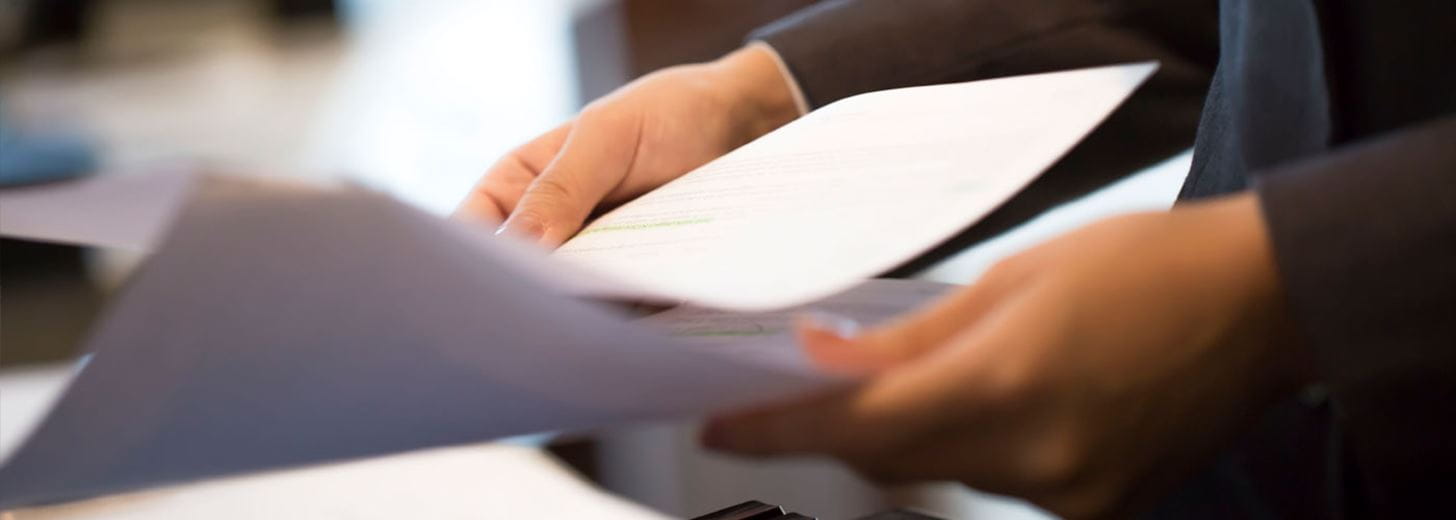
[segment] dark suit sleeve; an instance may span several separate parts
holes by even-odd
[[[816,5],[754,32],[749,38],[764,41],[778,51],[812,108],[861,92],[908,86],[952,82],[1148,60],[1158,60],[1162,66],[1143,88],[1077,147],[1020,194],[965,232],[886,275],[893,276],[912,274],[965,247],[1002,232],[1054,206],[1182,151],[1192,144],[1218,53],[1218,1],[1214,0],[833,0]]]
[[[1322,382],[1329,388],[1345,440],[1374,508],[1388,512],[1449,502],[1449,487],[1456,482],[1456,322],[1456,145],[1456,115],[1435,121],[1266,175],[1256,184],[1290,307],[1317,359]]]
[[[1161,60],[1165,88],[1186,88],[1201,100],[1217,53],[1217,0],[834,0],[818,4],[756,31],[750,38],[766,41],[783,57],[813,108],[857,93],[898,87],[953,82],[1145,60]]]

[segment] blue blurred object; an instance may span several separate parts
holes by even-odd
[[[0,115],[0,186],[10,186],[58,181],[87,175],[96,169],[97,163],[94,143],[84,136],[73,134],[38,134],[30,135],[11,129]]]

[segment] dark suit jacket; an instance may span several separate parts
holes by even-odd
[[[1186,145],[1196,127],[1195,160],[1180,198],[1193,199],[1253,188],[1260,197],[1291,309],[1319,364],[1321,387],[1269,411],[1260,426],[1160,510],[1182,515],[1197,509],[1218,516],[1344,516],[1375,513],[1385,516],[1453,508],[1445,493],[1456,487],[1456,3],[1449,0],[1356,1],[1345,0],[1194,0],[839,0],[816,6],[754,33],[781,53],[813,107],[864,91],[1158,58],[1164,67],[1149,85],[1017,202],[992,216],[989,231],[967,233],[970,240],[981,239],[1054,202]]]

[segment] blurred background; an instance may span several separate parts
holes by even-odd
[[[509,148],[569,117],[580,105],[641,74],[667,65],[711,59],[739,45],[746,31],[813,1],[777,1],[435,0],[424,2],[365,0],[0,0],[1,113],[9,134],[77,145],[72,157],[55,156],[55,169],[74,167],[117,173],[146,171],[168,161],[199,161],[231,172],[312,177],[346,177],[370,184],[437,212],[449,211],[484,168]]]
[[[0,0],[0,174],[7,183],[46,181],[84,175],[131,175],[184,166],[241,174],[361,182],[441,215],[451,211],[485,167],[510,148],[566,119],[586,102],[644,73],[669,65],[712,59],[737,46],[751,29],[810,4],[815,0]],[[551,454],[605,489],[672,516],[694,516],[750,498],[777,503],[824,518],[849,518],[894,504],[910,504],[959,518],[1039,518],[1031,508],[946,485],[882,491],[828,461],[791,461],[749,464],[704,453],[695,446],[692,424],[650,426],[546,441]],[[0,370],[70,358],[105,299],[135,257],[5,239],[0,262]],[[1171,199],[1187,163],[1173,162],[1162,173],[1113,190],[1125,194],[1109,205],[1064,209],[1060,220],[1027,224],[1034,232],[979,251],[955,266],[932,268],[928,277],[963,283],[998,256],[1109,208],[1155,207]]]

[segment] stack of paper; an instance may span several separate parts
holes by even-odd
[[[110,179],[0,191],[0,232],[14,236],[138,247],[152,252],[90,336],[85,365],[48,416],[0,466],[0,508],[87,496],[199,478],[477,441],[516,434],[693,414],[788,397],[847,382],[817,371],[799,355],[788,332],[788,318],[803,308],[828,310],[873,323],[915,307],[946,288],[917,282],[864,281],[929,249],[988,213],[1045,170],[1130,94],[1155,68],[1141,64],[865,94],[825,107],[599,218],[552,255],[493,237],[487,231],[428,215],[366,190],[179,175]],[[686,302],[693,304],[639,319],[601,302],[602,298]]]

